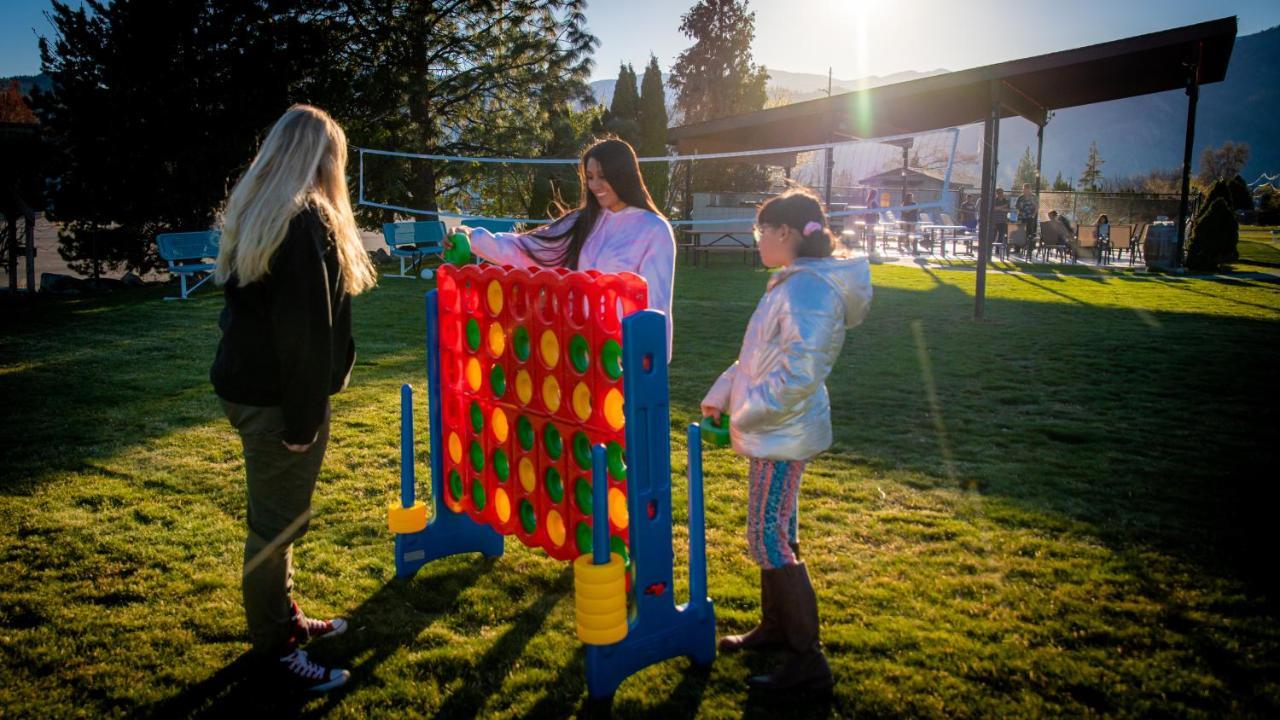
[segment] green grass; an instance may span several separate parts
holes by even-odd
[[[830,379],[836,445],[812,464],[801,493],[801,539],[819,594],[824,638],[838,682],[833,698],[788,703],[789,714],[938,717],[1050,716],[1274,716],[1280,712],[1280,653],[1274,532],[1280,285],[1249,277],[1209,280],[1122,273],[988,276],[987,320],[972,321],[973,272],[875,267],[876,298],[866,324],[852,333]],[[206,383],[221,302],[215,292],[188,303],[163,303],[158,288],[6,309],[0,334],[0,393],[5,399],[0,505],[0,716],[218,715],[262,709],[311,715],[561,717],[585,710],[582,653],[573,631],[572,579],[567,567],[513,541],[499,561],[462,556],[432,563],[409,582],[395,580],[385,508],[398,492],[398,385],[423,385],[421,282],[389,279],[355,303],[359,359],[351,387],[335,398],[333,439],[320,480],[310,533],[296,547],[297,595],[310,612],[350,617],[352,630],[314,655],[352,667],[353,683],[326,698],[272,697],[248,664],[237,580],[245,525],[240,448]],[[684,430],[709,384],[732,357],[767,275],[726,263],[711,269],[679,269],[676,291],[676,357],[671,373],[677,564],[686,559]],[[731,656],[700,673],[681,658],[652,667],[624,683],[611,709],[620,716],[765,716],[779,711],[744,691],[744,677],[769,666],[769,659]],[[745,630],[758,613],[757,576],[745,550],[745,463],[726,450],[705,454],[710,586],[721,630]],[[1248,264],[1276,262],[1277,248],[1260,234],[1245,245]],[[677,598],[687,594],[687,572],[677,569]]]

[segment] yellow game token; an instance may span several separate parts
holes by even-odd
[[[496,280],[492,280],[487,287],[487,298],[490,312],[495,315],[499,314],[503,307],[503,290],[501,284]]]
[[[550,412],[557,412],[561,404],[561,394],[558,382],[553,376],[546,376],[543,381],[542,394],[544,404]]]
[[[456,433],[450,433],[448,440],[448,450],[451,461],[456,464],[461,462],[462,456],[462,448],[461,441]]]
[[[494,504],[495,513],[500,523],[505,524],[509,519],[511,515],[511,509],[510,500],[506,492],[502,488],[495,489]]]
[[[482,372],[480,364],[476,358],[472,357],[467,361],[465,373],[467,382],[471,390],[474,392],[479,390],[482,382]]]
[[[495,322],[490,325],[489,332],[489,344],[490,352],[495,358],[501,357],[505,349],[506,338],[505,332],[500,323]]]
[[[564,522],[559,512],[553,509],[548,512],[546,518],[546,525],[549,537],[555,546],[559,546],[563,544],[566,534]]]
[[[517,396],[521,404],[527,404],[531,401],[533,391],[532,380],[527,370],[522,369],[517,372],[516,379],[516,386]]]
[[[558,362],[560,351],[558,339],[555,333],[551,330],[545,330],[542,334],[540,340],[540,351],[543,359],[548,368],[555,368]]]
[[[579,420],[585,421],[590,418],[592,410],[590,389],[585,382],[579,382],[576,386],[573,393],[573,406],[576,414]]]
[[[616,388],[611,388],[605,397],[603,411],[607,422],[613,430],[621,429],[625,423],[625,417],[623,409],[623,394]]]
[[[491,429],[496,440],[500,443],[505,443],[509,435],[509,426],[507,418],[501,408],[495,407],[492,414],[491,421]]]
[[[535,490],[536,478],[533,463],[528,457],[524,457],[519,461],[518,468],[518,474],[521,485],[527,493],[531,493]]]
[[[622,491],[617,488],[610,488],[608,492],[609,515],[612,522],[620,529],[627,529],[629,522],[629,518],[626,497]]]

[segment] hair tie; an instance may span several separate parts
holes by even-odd
[[[814,221],[810,221],[803,227],[803,236],[808,236],[822,229],[821,223]]]

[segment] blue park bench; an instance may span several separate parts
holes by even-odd
[[[419,266],[427,256],[442,253],[444,249],[444,241],[447,231],[445,223],[439,220],[384,223],[383,228],[383,235],[388,247],[389,253],[400,260],[400,272],[395,275],[385,275],[385,277],[416,277]],[[474,228],[483,228],[493,232],[511,232],[515,226],[513,222],[488,219],[475,218],[462,220],[461,224]],[[408,274],[406,270],[412,270],[414,274]],[[411,264],[407,269],[406,260]]]
[[[166,300],[188,299],[190,294],[212,277],[218,250],[219,232],[214,230],[207,231],[164,233],[157,235],[156,240],[159,254],[168,264],[169,272],[179,277],[181,285],[181,296],[169,296]],[[188,276],[205,275],[188,288]]]

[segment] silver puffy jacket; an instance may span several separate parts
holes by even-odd
[[[843,346],[846,330],[863,322],[873,296],[867,259],[826,259],[802,258],[775,273],[749,322],[738,361],[721,374],[702,403],[724,409],[731,415],[730,433],[734,450],[745,456],[778,460],[807,460],[832,445],[829,396],[824,383]]]

